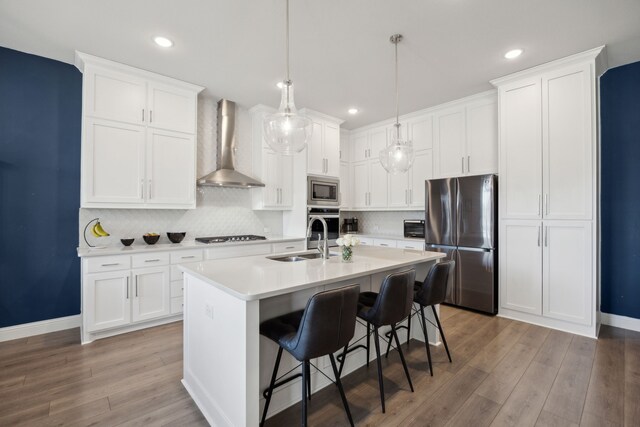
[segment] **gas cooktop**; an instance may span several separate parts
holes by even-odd
[[[199,237],[194,240],[203,243],[210,244],[214,243],[235,242],[239,242],[261,240],[266,240],[266,236],[250,235],[236,235],[232,236],[228,236],[206,237]]]

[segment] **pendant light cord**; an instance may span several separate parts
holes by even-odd
[[[400,141],[400,135],[399,112],[399,98],[398,75],[398,48],[399,38],[395,38],[394,42],[395,48],[395,78],[396,100],[396,131],[397,141]]]
[[[290,75],[289,54],[289,49],[290,51],[289,42],[289,0],[286,0],[286,55],[286,82],[290,84]]]

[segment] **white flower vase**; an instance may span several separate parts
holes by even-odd
[[[354,249],[350,246],[342,246],[341,256],[342,262],[348,263],[352,262],[353,250]]]

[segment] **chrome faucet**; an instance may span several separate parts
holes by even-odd
[[[324,239],[322,241],[322,247],[319,239],[318,244],[317,250],[322,254],[323,259],[329,259],[328,234],[328,229],[327,224],[324,218],[320,216],[313,215],[309,217],[309,222],[307,232],[307,237],[311,237],[311,229],[313,224],[316,220],[320,220],[323,226]]]

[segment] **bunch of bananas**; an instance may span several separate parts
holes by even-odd
[[[94,237],[106,237],[110,235],[110,234],[105,231],[101,225],[99,221],[91,227],[91,231]]]

